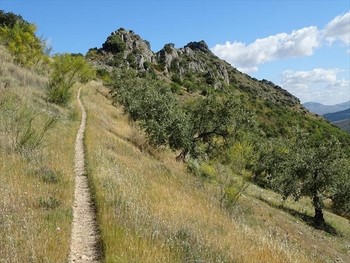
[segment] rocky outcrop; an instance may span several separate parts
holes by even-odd
[[[197,50],[207,53],[211,53],[210,48],[209,50],[208,46],[205,41],[201,40],[203,41],[197,42],[191,42],[186,45],[185,48],[189,48],[195,51],[196,50]]]
[[[103,44],[101,49],[98,51],[102,52],[109,65],[122,67],[126,65],[142,71],[147,70],[147,63],[157,63],[155,55],[150,48],[149,42],[143,39],[132,31],[125,30],[124,28],[120,28],[120,29],[111,33],[111,34]]]
[[[214,55],[203,40],[198,42],[191,42],[181,48],[176,48],[174,44],[170,43],[165,45],[159,52],[155,53],[151,50],[149,42],[143,39],[132,31],[121,28],[110,35],[100,49],[93,49],[89,51],[92,63],[96,66],[104,68],[111,72],[114,67],[131,67],[142,72],[151,72],[159,77],[174,80],[180,85],[186,88],[186,84],[195,87],[214,89],[221,89],[227,87],[236,88],[248,94],[255,99],[267,100],[275,104],[294,106],[300,103],[298,99],[282,88],[269,81],[265,80],[260,81],[240,72],[229,64]]]
[[[191,42],[182,48],[176,49],[174,44],[166,44],[163,49],[156,53],[157,60],[164,72],[169,77],[175,75],[183,80],[189,75],[195,75],[207,84],[215,88],[219,88],[230,83],[228,71],[224,62],[217,58],[210,50],[204,40],[199,42]]]

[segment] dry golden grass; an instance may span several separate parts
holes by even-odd
[[[230,213],[220,208],[220,188],[214,184],[188,174],[182,164],[175,161],[174,154],[168,151],[158,151],[147,145],[144,136],[130,123],[120,108],[115,108],[106,97],[108,91],[98,83],[91,83],[82,89],[82,99],[88,112],[86,140],[88,172],[97,207],[105,262],[291,262],[350,262],[350,234],[349,221],[330,213],[326,213],[326,220],[339,234],[331,235],[314,229],[301,220],[280,209],[280,197],[276,194],[251,185]],[[65,109],[46,103],[44,90],[47,79],[32,72],[15,66],[6,51],[0,45],[0,55],[3,59],[0,63],[0,256],[0,262],[66,262],[69,248],[72,214],[74,176],[74,142],[79,123],[79,111],[75,101]],[[45,134],[43,144],[37,147],[30,144],[17,148],[13,130],[23,130],[21,125],[31,113],[35,115],[33,123],[38,132],[50,116],[58,119],[58,123]],[[284,204],[284,208],[312,216],[310,201],[306,199],[297,203],[289,201]],[[17,117],[19,121],[14,122],[12,117]]]
[[[335,260],[338,256],[346,261],[349,251],[329,250],[317,255],[320,249],[299,241],[296,233],[299,229],[308,240],[312,240],[316,245],[323,242],[322,238],[327,239],[327,245],[332,246],[329,242],[336,239],[345,246],[348,239],[333,236],[329,237],[323,232],[310,229],[305,223],[276,208],[272,207],[251,194],[244,196],[230,214],[219,206],[219,188],[212,184],[204,182],[187,173],[182,164],[174,161],[174,154],[166,151],[157,154],[158,159],[142,151],[130,142],[143,140],[135,137],[136,131],[130,124],[120,108],[114,108],[104,95],[108,91],[96,82],[83,90],[83,100],[88,112],[88,120],[86,144],[89,172],[96,201],[102,241],[104,245],[105,262],[312,262],[326,262],[325,258]]]
[[[45,102],[45,87],[47,79],[32,72],[14,65],[5,49],[0,46],[0,54],[2,58],[0,65],[0,195],[0,262],[65,262],[69,251],[69,246],[72,215],[71,209],[73,197],[74,171],[74,143],[79,121],[74,112],[78,112],[77,107],[73,102],[66,110]],[[38,146],[29,143],[19,148],[17,142],[15,131],[23,134],[27,128],[29,119],[34,117],[32,127],[38,135],[46,120],[51,117],[58,118],[56,125],[45,134],[42,144]]]

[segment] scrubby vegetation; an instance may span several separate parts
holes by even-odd
[[[88,176],[91,182],[100,230],[105,262],[310,262],[348,260],[350,235],[348,224],[350,209],[350,138],[348,134],[306,111],[292,95],[267,80],[259,81],[239,72],[213,56],[204,41],[189,43],[182,51],[169,44],[160,52],[154,55],[149,49],[149,44],[131,31],[121,29],[110,36],[101,49],[91,49],[87,55],[89,61],[106,59],[105,64],[97,63],[96,76],[108,84],[109,91],[98,82],[86,83],[95,77],[95,71],[82,55],[63,54],[50,57],[43,40],[35,36],[35,26],[25,21],[19,16],[0,11],[0,159],[1,163],[0,172],[0,262],[63,262],[67,259],[72,217],[74,141],[79,119],[75,103],[70,100],[79,82],[83,83],[82,99],[88,111],[86,140]],[[139,48],[132,49],[119,34],[129,35]]]
[[[201,162],[197,159],[192,159],[187,162],[192,172],[187,172],[187,166],[175,160],[176,153],[149,144],[137,124],[131,123],[119,105],[116,109],[105,97],[109,97],[107,89],[96,83],[85,89],[83,100],[88,112],[88,124],[86,137],[89,176],[91,179],[98,209],[98,217],[105,254],[105,262],[128,262],[132,261],[153,262],[181,262],[192,261],[228,262],[322,262],[337,258],[347,259],[346,245],[350,237],[347,220],[325,211],[325,220],[337,231],[336,235],[315,230],[299,219],[298,214],[308,217],[313,215],[312,206],[309,199],[303,198],[298,202],[288,199],[283,202],[280,195],[247,183],[241,177],[250,177],[249,172],[243,168],[254,153],[253,145],[247,141],[234,143],[229,151],[231,164],[226,167],[212,161]],[[309,246],[311,241],[315,246]]]
[[[0,17],[0,43],[4,44],[7,48],[14,57],[15,62],[19,64],[28,68],[36,68],[40,67],[42,71],[48,63],[47,48],[45,42],[41,39],[36,36],[36,26],[25,21],[19,16],[17,16],[11,13],[5,13],[1,10]]]
[[[326,140],[313,140],[309,134],[300,133],[289,139],[275,139],[263,144],[262,146],[257,164],[256,176],[263,179],[272,189],[283,194],[285,198],[291,196],[296,200],[305,196],[310,197],[313,206],[315,210],[314,217],[314,225],[319,228],[324,227],[325,223],[323,214],[324,200],[328,198],[333,202],[335,208],[343,214],[349,216],[350,212],[349,208],[350,200],[348,195],[350,187],[349,180],[344,180],[345,174],[349,174],[349,159],[338,140],[333,137]],[[266,176],[270,177],[267,180]]]
[[[77,88],[72,86],[78,80],[85,81],[95,72],[86,63],[83,57],[63,55],[66,60],[55,58],[52,64],[44,41],[35,35],[35,25],[26,22],[19,16],[1,11],[0,16],[0,161],[0,178],[1,182],[0,195],[0,262],[65,262],[69,251],[70,236],[72,220],[73,186],[74,142],[78,123],[77,106],[66,99],[65,108],[59,107],[51,102],[62,104],[61,101],[54,101],[48,95],[48,87],[52,88],[64,83],[69,89],[69,94],[74,93]]]
[[[52,73],[51,73],[47,91],[48,97],[51,102],[61,105],[66,105],[71,98],[72,94],[72,88],[74,84],[78,81],[82,83],[86,83],[90,80],[95,76],[95,70],[85,61],[84,57],[80,55],[76,56],[68,54],[63,54],[54,56],[52,66]]]
[[[249,109],[253,106],[249,97],[231,88],[215,92],[206,96],[198,95],[189,99],[181,101],[174,96],[169,85],[162,81],[138,75],[134,70],[117,71],[112,89],[112,94],[115,100],[120,103],[133,121],[138,121],[151,143],[157,146],[166,146],[175,151],[179,151],[178,159],[186,160],[193,172],[222,183],[224,191],[223,199],[230,199],[231,206],[245,184],[235,184],[237,189],[233,190],[233,184],[235,176],[245,175],[242,179],[247,180],[251,179],[255,182],[278,191],[286,197],[293,196],[296,200],[303,196],[309,196],[315,209],[314,222],[315,226],[320,228],[326,227],[322,211],[324,198],[332,199],[335,209],[348,216],[349,199],[344,191],[347,187],[337,187],[343,184],[344,177],[348,170],[349,136],[345,133],[334,133],[333,138],[327,134],[333,127],[323,122],[323,126],[315,125],[305,116],[284,106],[277,109],[275,105],[264,105],[260,111],[271,112],[273,115],[268,126],[264,124],[266,117],[260,117],[258,112]],[[303,126],[301,135],[296,133],[292,130],[282,130],[270,131],[271,127],[283,127],[282,123],[294,122],[294,127]],[[231,175],[231,179],[222,180],[214,168],[219,166],[224,166]],[[346,143],[342,145],[336,136]]]
[[[12,57],[4,47],[0,45],[0,164],[0,262],[65,262],[68,254],[72,219],[73,183],[72,177],[73,171],[74,147],[75,134],[79,124],[77,118],[72,118],[72,113],[78,110],[74,104],[70,104],[64,109],[47,102],[45,93],[48,78],[39,75],[34,71],[15,65]]]

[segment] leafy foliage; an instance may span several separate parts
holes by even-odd
[[[157,54],[157,62],[151,66],[158,71],[151,77],[148,71],[138,71],[137,67],[125,70],[117,69],[112,88],[112,94],[116,101],[123,105],[132,120],[138,122],[154,145],[169,147],[179,153],[178,159],[187,161],[189,168],[193,173],[217,182],[221,186],[223,202],[232,206],[245,188],[246,182],[254,178],[256,182],[279,191],[286,197],[291,196],[297,199],[303,196],[311,197],[315,210],[315,224],[323,224],[323,199],[328,198],[333,199],[333,208],[338,211],[348,211],[349,185],[344,183],[348,178],[346,165],[350,151],[350,136],[322,119],[309,113],[300,105],[299,100],[280,87],[266,80],[259,81],[239,72],[204,50],[195,47],[190,55],[179,52],[169,65],[167,55],[175,51],[174,46],[170,44]],[[118,51],[121,58],[125,57],[132,67],[134,56],[132,49],[130,53]],[[214,170],[222,165],[226,167],[227,178],[221,178],[223,172]],[[330,158],[321,166],[316,162],[326,158]],[[309,136],[297,136],[296,129]],[[326,152],[333,150],[340,155],[333,155]],[[234,180],[235,176],[241,177],[242,181]],[[312,177],[317,173],[316,180]]]
[[[0,101],[0,132],[4,132],[8,135],[11,148],[22,154],[26,154],[34,151],[40,148],[44,142],[45,136],[49,130],[53,128],[56,123],[57,119],[53,117],[46,117],[43,123],[39,123],[38,119],[42,118],[41,114],[35,111],[28,106],[18,106],[19,98],[9,93],[1,93],[2,97]]]
[[[125,50],[126,46],[122,39],[121,39],[119,35],[115,34],[108,37],[106,41],[103,45],[103,49],[110,52],[115,53],[121,53]]]
[[[23,66],[28,67],[32,67],[37,66],[41,63],[48,64],[48,58],[46,54],[46,46],[44,42],[36,36],[36,27],[34,24],[30,24],[17,17],[10,14],[2,14],[0,17],[3,20],[2,27],[0,23],[0,40],[4,42],[8,49],[10,53],[14,56],[15,62]]]
[[[17,15],[11,12],[7,13],[2,10],[0,10],[0,26],[6,26],[11,28],[18,22],[25,22],[23,18],[19,15]]]
[[[52,65],[52,71],[49,82],[48,87],[48,96],[50,101],[56,103],[60,105],[65,105],[70,99],[72,95],[71,89],[75,82],[80,81],[84,83],[90,80],[95,76],[95,72],[93,68],[85,61],[84,57],[80,56],[75,56],[67,54],[59,55],[54,57],[54,61]]]
[[[180,157],[185,158],[187,155],[196,156],[213,153],[213,150],[218,148],[229,141],[228,138],[248,121],[247,114],[239,108],[239,100],[231,94],[203,97],[185,105],[181,105],[172,94],[170,89],[165,86],[162,82],[150,79],[141,79],[134,73],[124,71],[120,71],[119,75],[115,77],[115,82],[113,86],[115,90],[113,94],[115,99],[124,106],[125,110],[134,121],[140,121],[141,126],[147,134],[151,142],[156,145],[168,145],[173,149],[182,151]]]
[[[275,139],[263,144],[259,161],[257,163],[260,169],[260,174],[267,174],[270,176],[268,185],[275,190],[283,194],[285,198],[290,196],[297,200],[304,196],[310,197],[315,210],[314,222],[316,226],[320,227],[324,224],[323,211],[323,200],[328,197],[335,202],[335,206],[339,209],[349,207],[350,201],[349,195],[347,194],[349,185],[345,185],[346,191],[343,183],[350,180],[349,173],[346,176],[346,171],[349,171],[348,165],[349,165],[348,159],[338,140],[333,137],[327,140],[322,141],[316,140],[303,133],[299,133],[289,140]]]

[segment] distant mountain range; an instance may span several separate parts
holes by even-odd
[[[321,115],[326,119],[342,129],[350,133],[350,101],[348,101],[343,103],[334,105],[324,105],[320,103],[312,102],[308,102],[303,104],[303,106],[312,112]]]
[[[346,109],[346,110],[333,113],[328,113],[323,115],[323,117],[342,129],[345,130],[350,133],[350,108],[348,109]]]
[[[329,113],[333,113],[343,111],[350,108],[350,100],[348,101],[340,104],[332,105],[325,105],[320,103],[314,102],[307,102],[303,104],[303,106],[312,112],[319,115],[323,115]]]
[[[349,108],[345,110],[332,113],[327,113],[322,116],[331,122],[335,122],[348,119],[350,120],[350,108]]]

